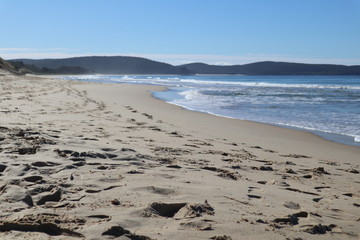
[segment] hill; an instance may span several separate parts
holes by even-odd
[[[0,57],[0,73],[12,73],[16,74],[19,72],[16,69],[12,64],[5,60]]]
[[[222,66],[203,64],[205,63],[194,63],[182,65],[180,66],[198,74],[233,74],[256,75],[360,75],[360,66],[330,65],[332,64],[308,64],[298,63],[276,62],[266,61],[268,62],[260,62],[242,65]]]
[[[259,62],[241,65],[221,66],[217,65],[210,65],[203,63],[194,63],[176,66],[143,58],[136,57],[118,56],[107,57],[99,56],[91,56],[87,57],[79,57],[60,59],[43,59],[39,60],[27,59],[20,59],[9,61],[18,68],[26,68],[35,73],[50,74],[87,74],[91,73],[106,74],[148,74],[152,75],[157,74],[182,75],[207,74],[232,74],[255,75],[360,75],[360,65],[356,66],[352,66],[325,64],[309,64],[299,63],[277,62],[265,61],[267,62]]]
[[[73,67],[75,66],[83,68],[95,73],[104,74],[171,74],[182,75],[193,74],[185,68],[181,67],[176,67],[169,64],[158,62],[143,58],[134,57],[116,56],[111,57],[93,56],[88,57],[80,57],[60,59],[43,59],[39,60],[25,59],[18,59],[13,61],[23,62],[25,64],[33,65],[39,68],[44,68],[55,69],[61,67]]]
[[[25,64],[24,62],[20,61],[11,61],[11,64],[18,70],[22,69],[21,70],[22,72],[27,71],[24,73],[43,74],[90,74],[94,73],[87,69],[77,66],[62,66],[55,68],[42,67],[38,67],[32,64]]]

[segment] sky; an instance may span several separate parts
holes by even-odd
[[[143,57],[176,65],[194,62],[202,62],[221,65],[241,64],[262,61],[279,61],[313,63],[325,63],[351,65],[360,65],[360,0],[0,0],[0,57],[5,59],[28,58],[62,58],[78,56],[107,56],[118,55]]]

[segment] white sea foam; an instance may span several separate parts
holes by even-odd
[[[194,99],[194,98],[199,96],[200,95],[199,90],[189,90],[181,92],[178,94],[184,96],[185,99],[190,100]]]
[[[306,88],[323,89],[356,90],[360,90],[360,86],[347,86],[335,84],[333,85],[328,84],[324,85],[314,84],[300,84],[278,83],[259,82],[243,81],[209,81],[205,80],[191,79],[177,77],[173,77],[147,76],[134,76],[130,75],[116,76],[88,75],[82,75],[80,76],[71,76],[66,79],[79,80],[102,80],[118,82],[125,81],[134,81],[137,83],[149,83],[153,84],[162,83],[176,84],[181,83],[187,84],[204,85],[214,85],[233,86],[256,87],[266,87],[289,88]]]
[[[234,85],[238,86],[257,87],[268,87],[289,88],[309,88],[330,89],[339,89],[344,90],[349,89],[360,90],[360,86],[352,86],[332,85],[328,85],[306,84],[286,84],[276,83],[254,82],[239,82],[217,81],[208,81],[189,79],[182,79],[181,82],[188,83],[207,85]]]

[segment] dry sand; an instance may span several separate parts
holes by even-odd
[[[18,77],[2,74],[0,78],[0,239],[234,239],[359,239],[360,231],[360,148],[330,142],[308,133],[244,121],[223,118],[185,110],[152,98],[150,92],[162,87],[113,84],[90,83],[30,77]]]

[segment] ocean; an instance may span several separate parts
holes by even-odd
[[[360,146],[360,76],[250,76],[236,75],[227,76],[220,75],[200,76],[110,76],[86,75],[88,76],[68,76],[64,79],[87,81],[136,84],[146,84],[166,86],[168,90],[164,92],[153,92],[154,97],[190,110],[209,113],[220,116],[258,122],[309,131],[329,140],[355,146]]]

